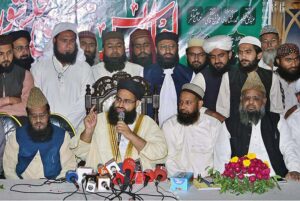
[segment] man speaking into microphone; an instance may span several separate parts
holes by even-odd
[[[157,163],[163,163],[167,154],[167,148],[164,136],[161,130],[155,122],[148,116],[136,113],[136,110],[144,94],[144,89],[142,85],[130,79],[118,81],[117,92],[115,99],[108,112],[98,114],[92,109],[90,113],[85,117],[84,122],[80,127],[79,130],[80,135],[78,135],[72,139],[72,146],[74,151],[77,156],[86,161],[86,166],[90,167],[97,168],[97,164],[106,162],[113,158],[118,162],[120,162],[129,157],[135,160],[140,158],[143,169],[153,169]]]

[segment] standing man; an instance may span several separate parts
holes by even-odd
[[[76,163],[75,156],[69,148],[70,136],[68,132],[50,123],[50,107],[46,98],[38,87],[33,87],[30,92],[26,108],[28,115],[29,122],[17,129],[15,133],[9,135],[5,149],[3,161],[5,176],[9,179],[38,179],[42,178],[53,179],[64,177],[67,171],[76,167]]]
[[[297,100],[297,105],[296,105],[294,110],[286,120],[290,130],[290,134],[296,144],[297,149],[297,153],[298,153],[300,157],[300,138],[299,134],[300,126],[299,124],[300,120],[300,80],[299,78],[296,82],[295,87],[295,96]]]
[[[151,32],[149,30],[143,29],[136,29],[135,31],[131,33],[130,38],[129,48],[130,54],[130,62],[138,64],[144,67],[145,67],[152,64],[156,62],[155,46],[154,45],[153,40],[151,36]]]
[[[193,172],[195,178],[199,173],[202,176],[207,176],[206,168],[209,166],[214,167],[213,160],[215,143],[217,138],[217,133],[220,123],[217,119],[202,113],[200,115],[200,110],[203,104],[202,98],[204,94],[204,90],[199,86],[191,83],[188,83],[183,85],[178,106],[178,114],[169,119],[163,124],[162,129],[164,132],[168,148],[168,154],[166,162],[166,166],[168,170],[168,174],[171,176],[178,172]]]
[[[263,161],[267,161],[270,165],[271,175],[279,175],[286,178],[300,181],[300,160],[296,152],[295,144],[290,135],[289,130],[285,122],[280,119],[280,115],[265,110],[266,100],[267,102],[266,91],[264,85],[256,72],[250,72],[242,88],[240,97],[241,101],[239,105],[239,112],[235,115],[230,116],[223,124],[219,131],[218,138],[216,144],[215,159],[216,169],[223,171],[226,163],[234,156],[241,157],[249,153],[256,153],[256,156]]]
[[[282,101],[284,108],[283,116],[291,107],[292,107],[296,105],[298,102],[295,96],[295,88],[296,82],[300,77],[300,58],[299,49],[297,45],[292,43],[286,43],[281,45],[280,45],[277,51],[276,59],[276,63],[278,67],[276,71],[278,74],[281,94],[282,96]]]
[[[203,46],[203,48],[208,55],[209,64],[207,68],[203,69],[199,74],[198,73],[192,81],[192,83],[199,85],[202,82],[198,81],[204,78],[205,84],[205,89],[204,87],[205,93],[203,99],[203,106],[214,112],[216,111],[216,104],[223,74],[227,72],[232,68],[235,68],[231,66],[232,52],[232,41],[231,37],[224,35],[218,35],[205,40]]]
[[[83,49],[85,57],[86,57],[86,62],[91,66],[98,64],[100,62],[99,59],[97,52],[98,52],[98,49],[96,36],[93,32],[89,31],[83,31],[78,33],[79,36],[80,48]]]
[[[72,140],[72,146],[75,154],[82,159],[86,161],[86,166],[96,169],[99,163],[105,164],[105,163],[113,158],[118,162],[120,162],[129,157],[135,160],[140,159],[143,169],[153,169],[157,163],[163,163],[167,153],[167,148],[163,133],[155,122],[149,117],[145,115],[139,114],[136,111],[137,106],[139,105],[144,93],[144,88],[138,83],[130,79],[128,80],[121,80],[117,86],[117,94],[114,102],[111,106],[108,112],[101,113],[97,115],[95,111],[91,110],[84,120],[84,125],[80,128],[79,133]],[[121,121],[118,117],[120,112],[125,113],[124,121]]]
[[[107,76],[113,77],[112,76],[112,75],[118,72],[123,71],[131,75],[132,76],[141,76],[143,73],[143,67],[137,64],[132,63],[128,61],[126,56],[125,49],[124,37],[122,33],[114,31],[112,31],[104,34],[102,38],[103,50],[103,62],[100,63],[92,67],[92,69],[95,81],[96,81],[102,77]]]
[[[262,56],[261,43],[257,38],[250,36],[246,36],[240,40],[238,46],[239,68],[233,68],[222,76],[222,79],[216,106],[216,110],[224,116],[228,117],[232,115],[237,115],[239,107],[240,101],[241,89],[247,78],[250,72],[254,72],[258,74],[264,85],[266,90],[266,95],[267,99],[266,106],[266,111],[271,111],[277,113],[281,113],[283,109],[281,98],[280,89],[278,79],[274,76],[272,71],[261,68],[258,68],[258,63]]]
[[[171,32],[161,32],[156,37],[156,41],[157,63],[144,68],[144,77],[150,84],[151,91],[160,94],[159,113],[159,124],[161,125],[167,119],[177,113],[177,106],[180,92],[182,87],[184,83],[189,83],[194,75],[191,69],[179,64],[178,43],[178,34]],[[148,114],[153,117],[153,113],[152,108],[148,108]]]
[[[34,60],[31,55],[30,50],[30,45],[31,39],[30,34],[28,31],[24,30],[20,30],[18,31],[14,31],[9,34],[11,36],[12,36],[13,41],[13,45],[14,63],[27,70],[30,70],[31,66],[31,65],[34,61]]]
[[[33,86],[33,78],[30,72],[13,63],[13,52],[12,37],[8,35],[0,35],[0,112],[4,112],[10,115],[20,116],[19,117],[27,115],[25,109],[28,97],[30,90]]]
[[[54,28],[51,39],[48,43],[44,51],[44,55],[38,62],[33,65],[31,69],[34,79],[35,86],[40,88],[48,99],[52,112],[58,113],[66,117],[73,124],[74,128],[77,128],[79,124],[83,119],[85,115],[85,96],[86,84],[93,84],[93,76],[89,65],[85,61],[85,57],[82,50],[79,48],[79,40],[77,34],[77,28],[76,24],[64,22],[57,24]]]
[[[190,67],[194,72],[196,74],[202,71],[207,65],[207,55],[204,50],[203,47],[204,39],[196,38],[192,38],[188,41],[188,45],[186,50],[186,54],[188,67]]]
[[[278,32],[275,28],[270,25],[266,25],[266,27],[265,25],[261,31],[260,36],[260,37],[262,52],[262,58],[259,63],[258,66],[267,70],[275,71],[278,68],[274,65],[277,49],[281,43]]]

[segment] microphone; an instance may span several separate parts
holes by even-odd
[[[104,176],[100,176],[98,179],[98,190],[101,191],[106,191],[110,190],[110,178],[106,176],[102,177]]]
[[[97,167],[98,171],[98,174],[101,176],[109,175],[110,174],[108,170],[105,165],[104,165],[100,163],[99,163]]]
[[[125,175],[124,181],[123,190],[127,190],[126,189],[128,186],[134,175],[135,165],[136,167],[135,161],[131,158],[126,158],[123,163],[123,172]]]
[[[124,111],[120,111],[118,114],[118,121],[124,121],[125,117],[125,112]],[[118,133],[118,137],[117,141],[118,145],[119,146],[121,139],[121,133]]]
[[[148,182],[152,182],[154,180],[155,176],[155,174],[153,170],[149,169],[148,169],[144,171],[145,180],[144,181],[144,186],[145,188],[148,184]]]
[[[155,176],[155,181],[156,179],[155,183],[156,187],[159,183],[159,182],[164,181],[167,179],[167,172],[166,168],[162,166],[158,166],[155,170],[154,172]]]
[[[112,181],[114,185],[118,185],[120,188],[124,182],[124,175],[118,172],[117,172],[115,173],[114,173]]]
[[[66,172],[66,176],[65,177],[67,182],[72,183],[74,184],[77,189],[79,189],[79,186],[77,182],[78,178],[78,177],[77,173],[73,170],[69,170]]]

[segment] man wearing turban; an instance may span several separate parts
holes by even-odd
[[[205,93],[203,99],[203,106],[214,112],[216,111],[216,104],[222,78],[223,74],[227,72],[232,68],[234,68],[231,63],[232,59],[232,41],[231,37],[224,35],[218,35],[204,40],[203,49],[207,53],[208,57],[209,63],[208,67],[204,69],[199,73],[195,77],[192,81],[192,83],[199,84],[199,80],[203,77],[205,81]]]
[[[130,61],[134,63],[138,64],[144,67],[145,67],[154,63],[155,63],[156,59],[155,48],[152,37],[151,38],[151,33],[149,30],[143,29],[136,29],[135,31],[131,33],[130,38],[129,48],[130,56]]]
[[[299,80],[300,76],[300,60],[299,49],[297,45],[292,43],[287,43],[280,45],[277,51],[276,59],[276,63],[278,67],[276,71],[277,75],[279,78],[280,90],[282,98],[282,103],[284,107],[284,111],[283,114],[285,115],[287,111],[298,103],[296,98],[295,95],[295,89],[296,81]]]
[[[96,169],[98,164],[100,163],[104,164],[113,158],[118,163],[129,157],[135,160],[140,159],[143,169],[154,169],[156,164],[164,162],[167,154],[167,148],[164,136],[157,124],[148,116],[137,113],[136,109],[138,106],[144,94],[144,89],[141,84],[130,79],[118,81],[117,92],[115,99],[108,112],[105,112],[98,114],[92,108],[90,112],[85,118],[83,124],[81,125],[77,136],[72,139],[72,148],[77,156],[86,162],[86,166]],[[121,120],[120,113],[124,114],[124,120]]]

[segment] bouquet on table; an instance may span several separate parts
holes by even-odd
[[[277,180],[281,176],[276,176],[270,177],[270,167],[267,161],[263,162],[259,159],[258,159],[254,153],[248,153],[248,154],[240,158],[236,156],[231,158],[230,162],[225,164],[225,169],[222,174],[214,169],[210,169],[208,172],[211,177],[214,178],[214,183],[221,184],[221,193],[229,191],[230,193],[234,193],[237,195],[247,192],[262,194],[273,188],[276,186],[280,189],[279,184],[278,186]]]

